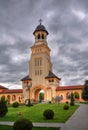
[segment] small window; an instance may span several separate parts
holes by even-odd
[[[35,75],[37,75],[37,71],[35,69]]]
[[[42,59],[40,57],[40,67],[42,64]]]
[[[40,70],[40,75],[42,75],[42,70]]]
[[[50,78],[49,81],[50,82],[51,82]]]
[[[27,83],[28,85],[28,80]]]
[[[40,39],[40,34],[38,34],[38,39]]]
[[[54,82],[54,79],[52,79],[52,82]]]
[[[42,34],[42,39],[44,39],[44,34]]]

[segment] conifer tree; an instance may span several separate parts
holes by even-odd
[[[8,111],[7,103],[5,99],[3,98],[1,98],[0,101],[0,117],[4,117]]]
[[[82,98],[86,101],[88,101],[88,80],[86,80],[84,86],[82,93]]]
[[[75,94],[71,93],[70,101],[70,105],[73,106],[74,106],[74,95]]]

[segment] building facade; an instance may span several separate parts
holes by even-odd
[[[5,87],[0,85],[0,100],[3,96],[4,98],[4,99],[8,101],[8,103],[12,104],[12,103],[17,101],[17,102],[21,103],[25,102],[23,100],[23,93],[22,89],[9,89]]]

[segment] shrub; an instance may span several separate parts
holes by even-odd
[[[51,104],[51,101],[49,101],[49,104]]]
[[[70,102],[70,105],[73,106],[74,106],[74,102]]]
[[[4,117],[8,111],[7,102],[6,101],[1,99],[0,102],[0,117]]]
[[[18,102],[14,102],[12,105],[12,107],[16,108],[20,105],[19,104]]]
[[[33,125],[32,122],[27,119],[19,119],[14,123],[13,128],[13,130],[32,130]]]
[[[66,104],[66,106],[65,104],[63,108],[65,109],[63,110],[68,110],[69,108],[70,107]]]
[[[66,104],[69,104],[68,100],[67,102],[66,100]]]
[[[43,116],[47,119],[53,119],[54,115],[54,114],[53,110],[48,109],[43,112]]]

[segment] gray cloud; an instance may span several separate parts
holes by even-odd
[[[57,74],[62,79],[61,84],[68,85],[80,84],[84,84],[85,79],[88,79],[88,28],[87,30],[88,24],[88,1],[86,0],[54,0],[49,0],[51,1],[43,0],[36,0],[38,1],[30,0],[0,0],[0,84],[5,84],[8,86],[20,86],[21,84],[20,79],[24,77],[28,72],[28,64],[30,57],[31,52],[30,48],[34,43],[34,38],[32,33],[38,24],[38,19],[42,18],[44,20],[43,23],[49,32],[50,33],[48,37],[48,44],[51,49],[51,57],[53,65],[53,69],[56,75]]]

